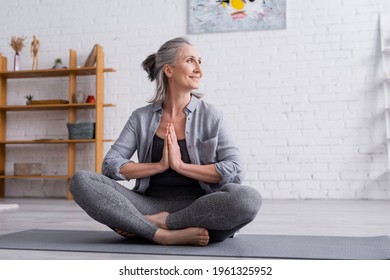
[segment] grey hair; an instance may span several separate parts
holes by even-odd
[[[157,52],[150,55],[142,62],[142,66],[144,70],[148,73],[148,78],[152,81],[156,80],[156,86],[155,95],[147,102],[152,103],[163,102],[166,98],[168,87],[168,80],[163,70],[163,65],[174,65],[180,49],[184,45],[192,45],[188,38],[184,37],[177,37],[166,42],[161,46]],[[199,98],[203,95],[199,94],[191,93]]]

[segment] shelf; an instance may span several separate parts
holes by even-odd
[[[0,72],[0,76],[8,79],[29,78],[33,78],[56,77],[66,77],[71,74],[75,74],[77,76],[82,76],[95,75],[97,67],[83,67],[81,68],[57,69],[49,69],[31,70],[9,71],[4,72]],[[104,68],[104,72],[115,72],[116,70],[112,68]]]
[[[47,175],[33,176],[29,175],[23,176],[5,175],[0,175],[0,179],[70,179],[70,177],[65,175]]]
[[[52,110],[66,110],[71,108],[78,109],[95,109],[96,107],[96,103],[74,103],[72,104],[53,104],[31,105],[16,105],[4,106],[0,106],[0,111],[33,111]],[[104,107],[115,107],[115,105],[113,104],[103,104]]]
[[[72,195],[69,190],[69,180],[76,171],[77,144],[92,144],[94,147],[94,156],[90,157],[95,159],[94,168],[95,172],[101,173],[101,163],[104,157],[103,153],[105,142],[113,142],[114,140],[104,139],[104,107],[113,107],[116,105],[110,104],[104,104],[104,73],[109,72],[116,72],[115,68],[104,68],[104,54],[103,49],[100,45],[96,44],[93,49],[92,56],[96,66],[90,67],[77,67],[77,52],[71,49],[69,51],[69,68],[9,71],[6,57],[0,54],[0,167],[0,198],[3,198],[5,194],[6,179],[67,179],[67,198],[72,200]],[[57,136],[31,136],[27,140],[25,135],[13,136],[12,138],[21,137],[18,139],[9,139],[6,128],[8,116],[13,117],[15,113],[11,114],[7,114],[7,112],[49,111],[60,110],[67,111],[66,123],[77,123],[78,120],[77,115],[82,109],[89,110],[94,110],[94,115],[90,117],[95,124],[95,139],[66,139],[69,137],[65,133]],[[62,144],[66,146],[68,157],[64,164],[67,165],[67,175],[20,176],[6,175],[6,151],[9,145],[26,145],[32,148],[37,149],[38,148],[29,146],[38,144]],[[45,100],[29,105],[22,104],[18,105],[13,105],[7,104],[7,83],[13,79],[36,78],[38,83],[44,83],[48,80],[43,80],[39,81],[39,78],[55,78],[68,79],[68,94],[60,99]],[[73,103],[73,98],[78,88],[78,76],[88,76],[96,80],[94,95],[97,103]],[[27,118],[26,123],[28,123],[28,117],[23,115],[22,117]],[[41,139],[30,139],[41,137]],[[41,126],[45,125],[43,121]],[[65,102],[69,99],[69,103]]]
[[[97,140],[93,139],[38,139],[36,140],[10,140],[0,141],[0,144],[60,144],[79,143],[93,143]],[[104,139],[103,142],[112,142],[115,140],[109,139]]]

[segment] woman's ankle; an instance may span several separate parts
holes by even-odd
[[[168,229],[166,221],[169,214],[168,212],[162,212],[152,215],[145,215],[146,218],[151,222],[155,224],[158,228],[168,230]]]

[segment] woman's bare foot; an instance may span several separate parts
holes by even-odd
[[[166,223],[166,219],[169,214],[168,212],[162,212],[152,215],[145,215],[146,218],[150,221],[156,225],[161,229],[168,229]]]
[[[167,230],[159,228],[156,232],[153,239],[157,244],[164,245],[187,245],[202,246],[206,246],[209,242],[209,235],[207,229],[201,228],[188,228],[180,230]]]
[[[120,235],[127,238],[132,238],[137,237],[137,235],[133,233],[124,231],[120,229],[116,228],[115,229],[114,231]]]

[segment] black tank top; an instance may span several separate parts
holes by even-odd
[[[149,187],[146,192],[146,195],[163,198],[165,197],[178,196],[200,196],[205,195],[198,182],[198,181],[182,175],[173,170],[170,168],[162,173],[151,176],[150,181]],[[162,139],[156,135],[155,135],[153,139],[152,152],[152,162],[159,162],[162,158],[164,143],[164,139]],[[186,163],[190,163],[190,161],[186,145],[185,139],[178,141],[180,149],[182,161]]]

